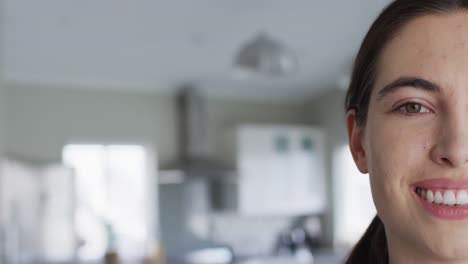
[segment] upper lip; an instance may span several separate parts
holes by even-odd
[[[452,178],[432,178],[424,180],[416,182],[411,186],[418,187],[428,189],[455,189],[453,190],[460,189],[468,189],[468,178],[458,178],[460,179]]]

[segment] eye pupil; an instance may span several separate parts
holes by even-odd
[[[419,104],[415,103],[408,103],[405,108],[408,113],[419,113],[421,111],[421,107],[423,107]]]

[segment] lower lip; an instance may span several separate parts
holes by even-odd
[[[440,205],[433,203],[431,203],[424,199],[414,192],[413,192],[417,199],[421,202],[423,206],[429,213],[438,218],[452,220],[459,220],[468,218],[468,204],[462,205],[456,205],[452,206]]]

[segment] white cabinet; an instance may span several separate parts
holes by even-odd
[[[75,259],[76,241],[74,229],[74,174],[73,170],[62,165],[42,165],[0,158],[0,257],[0,263],[12,263],[65,262]]]
[[[270,215],[290,215],[322,213],[326,205],[325,194],[324,163],[324,136],[321,130],[317,128],[304,126],[244,125],[237,130],[237,159],[239,172],[238,187],[238,210],[245,214]]]

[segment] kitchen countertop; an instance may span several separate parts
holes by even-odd
[[[236,264],[308,264],[297,260],[290,256],[286,256],[282,257],[278,256],[279,257],[268,257],[248,258],[239,260]],[[340,264],[344,263],[344,259],[346,255],[346,252],[336,252],[332,250],[323,250],[314,253],[314,260],[309,264]]]

